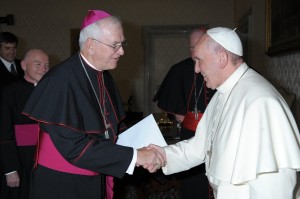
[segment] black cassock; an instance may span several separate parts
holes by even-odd
[[[133,149],[128,147],[119,146],[114,143],[118,134],[127,128],[122,122],[125,116],[118,91],[114,82],[109,72],[105,71],[100,72],[92,68],[86,64],[79,54],[75,54],[64,62],[52,68],[41,80],[31,96],[23,112],[27,115],[35,120],[40,122],[40,127],[42,131],[48,134],[58,151],[68,162],[77,167],[121,178],[125,173],[128,168],[133,156]],[[65,198],[80,199],[97,199],[101,198],[101,179],[100,175],[92,176],[73,174],[65,172],[61,172],[38,165],[33,173],[32,188],[32,199],[61,199]],[[108,129],[109,135],[109,139],[104,139],[105,126],[101,111],[104,113],[110,126]]]
[[[197,98],[202,85],[204,83],[203,88],[198,101],[197,106],[197,110],[203,113],[206,107],[209,100],[212,96],[214,92],[211,90],[206,88],[203,79],[202,75],[194,73],[194,68],[195,62],[190,58],[188,58],[172,66],[165,77],[158,90],[153,98],[153,102],[157,102],[157,106],[168,113],[185,115],[189,111],[194,111],[195,100],[194,91],[195,86],[194,83],[194,74],[196,75],[196,92]]]
[[[15,198],[19,199],[18,195],[21,194],[20,198],[24,199],[29,198],[29,181],[33,163],[36,146],[17,146],[15,138],[15,131],[14,126],[17,125],[32,124],[37,123],[33,120],[32,120],[21,113],[24,107],[26,102],[34,88],[33,84],[28,82],[23,79],[4,87],[1,94],[0,103],[1,107],[0,112],[0,141],[1,163],[1,175],[14,171],[18,171],[19,176],[21,180],[20,188],[9,188],[6,184],[6,180],[5,175],[2,180],[1,193],[0,198]]]

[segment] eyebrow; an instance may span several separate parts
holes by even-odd
[[[116,42],[116,41],[112,43],[116,45],[117,44],[121,44],[127,41],[126,40],[125,38],[124,40],[120,42]]]

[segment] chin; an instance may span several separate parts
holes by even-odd
[[[211,84],[206,81],[206,87],[211,89],[215,89],[211,86]]]
[[[110,66],[109,69],[110,70],[117,68],[117,63],[116,65]]]

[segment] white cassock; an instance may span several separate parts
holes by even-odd
[[[165,174],[170,174],[189,169],[204,162],[206,165],[206,173],[217,199],[292,199],[296,183],[296,171],[300,171],[300,138],[298,128],[291,112],[285,101],[276,90],[269,82],[256,72],[243,63],[217,90],[198,125],[195,136],[193,138],[165,147],[168,165],[162,169]]]

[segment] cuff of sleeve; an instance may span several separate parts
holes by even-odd
[[[127,174],[132,175],[134,171],[137,159],[137,150],[135,149],[133,149],[133,157],[131,162],[126,172]]]
[[[6,175],[9,175],[14,173],[18,171],[13,171],[8,173],[4,174]]]

